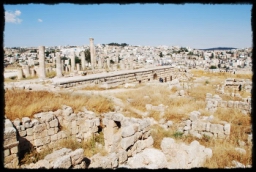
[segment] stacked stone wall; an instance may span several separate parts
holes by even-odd
[[[230,134],[231,125],[228,123],[224,121],[222,121],[218,123],[211,123],[211,122],[213,118],[212,116],[208,117],[203,117],[199,116],[202,114],[198,111],[194,111],[189,114],[189,116],[190,116],[188,120],[184,121],[183,122],[180,128],[180,131],[185,134],[190,134],[198,138],[202,138],[204,136],[212,137],[221,139],[226,138],[228,138]]]

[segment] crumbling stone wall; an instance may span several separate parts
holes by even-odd
[[[62,108],[54,112],[43,112],[35,114],[32,119],[25,117],[21,119],[16,119],[12,122],[8,119],[4,120],[6,121],[4,142],[5,154],[5,165],[9,167],[17,166],[18,162],[14,158],[20,156],[20,154],[25,152],[32,148],[36,148],[38,152],[42,151],[45,147],[50,146],[59,141],[68,137],[69,135],[75,137],[79,141],[87,140],[89,138],[94,134],[92,133],[97,133],[99,129],[100,122],[99,118],[96,117],[94,113],[85,109],[83,112],[74,113],[72,108],[64,105]],[[61,126],[68,130],[60,130]]]
[[[13,126],[12,122],[8,119],[5,119],[4,122],[5,122],[4,131],[4,140],[3,144],[4,152],[4,167],[7,168],[18,168],[19,158],[18,154],[19,150],[19,146],[18,148],[19,142],[17,138],[17,135],[16,130]]]
[[[198,111],[194,111],[189,114],[189,119],[185,121],[183,121],[179,129],[179,131],[185,134],[190,134],[198,138],[202,138],[204,135],[206,136],[223,139],[229,137],[230,134],[231,124],[228,123],[224,121],[222,121],[219,123],[211,123],[211,122],[213,118],[212,116],[208,117],[199,116],[202,114]]]
[[[84,169],[88,167],[87,162],[85,161],[89,160],[85,158],[84,155],[84,150],[80,148],[73,151],[71,149],[63,148],[58,150],[57,150],[52,153],[47,155],[44,159],[37,161],[39,162],[29,164],[27,165],[22,165],[21,168],[24,169],[59,169],[57,168],[66,169]]]
[[[103,129],[105,145],[105,149],[110,153],[115,153],[120,156],[119,164],[121,164],[125,162],[126,159],[130,157],[143,150],[144,149],[153,145],[153,139],[150,135],[150,121],[148,120],[124,117],[121,113],[110,112],[105,114],[104,113],[103,124],[106,127]]]
[[[206,106],[206,110],[214,112],[216,111],[218,107],[227,108],[235,108],[240,110],[244,113],[250,113],[251,111],[251,99],[250,97],[246,98],[242,98],[242,101],[231,101],[233,100],[227,101],[223,101],[221,97],[218,95],[217,94],[213,95],[209,93],[207,93],[206,96],[206,102],[207,102]]]

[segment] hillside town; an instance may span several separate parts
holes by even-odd
[[[229,71],[244,70],[249,70],[252,66],[252,48],[222,50],[203,50],[193,49],[189,47],[171,46],[159,46],[155,47],[151,46],[134,46],[126,44],[115,44],[98,44],[94,46],[95,50],[95,58],[98,68],[102,68],[107,66],[107,61],[111,64],[119,64],[116,68],[125,68],[121,65],[123,61],[124,64],[132,62],[137,68],[148,65],[153,66],[157,66],[170,65],[176,67],[186,68],[190,69],[195,68],[206,69],[213,69]],[[4,61],[5,67],[15,65],[19,67],[27,65],[31,67],[39,65],[38,56],[38,47],[32,47],[24,48],[16,47],[11,48],[4,48]],[[56,53],[59,52],[60,56],[64,63],[64,68],[70,64],[72,53],[75,52],[75,57],[77,62],[81,61],[81,51],[89,51],[90,47],[88,44],[83,46],[63,46],[45,47],[45,51],[46,63],[54,65],[56,60]],[[90,57],[86,59],[85,64],[86,69],[91,69]]]

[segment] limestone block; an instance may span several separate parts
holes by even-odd
[[[165,154],[169,152],[170,150],[175,148],[175,140],[171,138],[165,137],[161,142],[161,148],[162,150]]]
[[[122,137],[125,138],[123,137],[128,137],[134,135],[136,131],[135,130],[133,125],[129,125],[131,126],[128,126],[121,128],[122,132]]]
[[[28,117],[23,117],[22,120],[23,125],[25,123],[30,123],[31,121],[32,120]]]
[[[51,167],[50,163],[46,160],[42,159],[44,160],[38,160],[40,161],[36,162],[35,167],[35,169],[39,169],[43,168],[50,169]]]
[[[194,111],[190,113],[190,119],[192,122],[197,120],[200,114],[200,112],[196,111]]]
[[[223,128],[224,130],[224,134],[229,135],[230,133],[231,126],[228,122],[228,124],[225,124]]]
[[[58,121],[59,120],[55,119],[51,121],[50,120],[49,124],[51,128],[58,127]]]
[[[72,112],[73,114],[73,109],[71,107],[64,105],[62,107],[62,115],[66,117],[67,116],[71,115]]]
[[[78,126],[76,125],[76,121],[72,121],[71,126],[71,128],[72,132],[71,130],[72,135],[74,135],[78,133]]]
[[[26,132],[27,134],[27,136],[32,136],[33,134],[33,128],[27,128]]]
[[[140,132],[136,132],[135,135],[135,140],[139,140],[142,139],[143,136],[141,130]]]
[[[16,118],[13,122],[13,123],[16,127],[21,125],[21,123],[20,119]]]
[[[55,134],[54,129],[55,128],[51,128],[46,131],[48,131],[47,135],[50,136],[54,135]]]
[[[149,136],[146,140],[145,138],[146,143],[146,147],[152,147],[152,146],[154,142],[153,138],[152,137],[151,135],[150,138]]]
[[[69,156],[71,157],[71,163],[73,166],[81,163],[84,157],[84,151],[81,147],[80,149],[76,149],[76,150],[70,153],[69,152]]]
[[[4,152],[4,157],[9,156],[11,154],[10,149],[5,149]]]
[[[30,123],[31,127],[34,127],[35,125],[39,125],[39,121],[36,119],[32,119]]]
[[[5,128],[12,127],[13,127],[13,126],[12,122],[8,119],[5,119]]]
[[[57,141],[58,139],[58,134],[53,134],[55,135],[51,135],[50,139],[52,140],[50,141]]]
[[[157,169],[166,168],[167,164],[167,161],[165,155],[160,151],[156,149],[152,148],[148,148],[137,154],[131,158],[128,159],[127,164],[132,169],[144,168],[149,169]]]
[[[34,139],[42,138],[48,136],[48,130],[46,129],[40,132],[41,133],[37,132],[34,132],[33,137],[34,135]]]
[[[118,160],[118,154],[114,153],[112,153],[108,155],[108,157],[111,163],[111,168],[115,168],[118,167],[118,163],[119,165]]]
[[[17,142],[16,133],[16,131],[14,127],[7,127],[5,128],[4,129],[4,146]]]
[[[64,156],[57,158],[57,160],[53,163],[53,167],[54,169],[56,168],[60,168],[67,169],[71,167],[72,163],[71,164],[71,159],[69,155],[64,155]]]
[[[18,152],[18,146],[15,146],[10,149],[12,155],[13,154],[17,154]]]
[[[35,125],[33,128],[33,132],[36,133],[40,133],[46,130],[47,128],[46,129],[46,124],[42,123],[43,124]]]
[[[121,147],[125,150],[129,147],[133,145],[135,140],[135,136],[133,135],[134,136],[127,137],[122,139],[120,143]]]
[[[121,164],[127,161],[128,157],[127,152],[124,150],[120,150],[118,153],[119,164]]]
[[[124,118],[123,114],[119,113],[115,113],[112,117],[113,122],[114,121],[118,121],[121,122]]]

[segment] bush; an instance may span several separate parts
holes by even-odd
[[[210,66],[210,69],[217,69],[217,67],[215,66]]]

